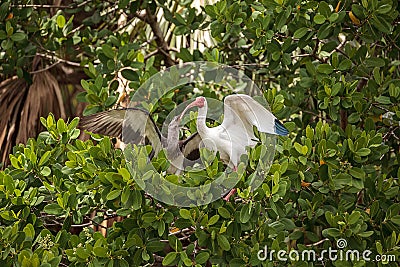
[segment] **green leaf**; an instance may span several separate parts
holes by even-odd
[[[94,255],[100,257],[108,257],[107,253],[108,251],[108,249],[104,247],[94,247],[93,250]]]
[[[87,81],[82,79],[81,82],[81,84],[84,90],[85,89],[87,91],[91,90],[90,89],[90,85]]]
[[[102,46],[102,50],[105,56],[111,59],[115,58],[114,57],[114,53],[113,49],[110,45],[106,44],[103,44]]]
[[[348,122],[352,124],[354,124],[360,121],[360,115],[357,113],[352,113],[348,118]]]
[[[379,14],[385,14],[391,11],[392,7],[392,5],[387,2],[382,4],[381,4],[376,11]]]
[[[377,251],[381,256],[383,253],[383,247],[380,241],[377,241],[375,245],[376,245]]]
[[[297,240],[303,237],[303,233],[304,232],[297,230],[295,231],[290,234],[289,235],[289,239],[292,240]]]
[[[318,9],[319,13],[326,17],[327,17],[331,14],[331,10],[328,4],[324,1],[320,1]]]
[[[317,35],[318,38],[320,39],[324,39],[328,37],[331,34],[332,30],[332,25],[328,24],[323,24],[319,29]]]
[[[247,203],[241,208],[240,215],[239,220],[240,218],[241,223],[247,223],[251,217],[252,206],[251,203]]]
[[[396,215],[394,216],[390,219],[393,223],[394,223],[398,225],[400,225],[400,215]]]
[[[0,9],[0,21],[5,21],[3,20],[7,17],[9,10],[10,2],[7,2],[5,1],[1,4]]]
[[[368,231],[361,233],[357,234],[358,236],[366,238],[369,237],[374,234],[374,231]]]
[[[6,39],[7,37],[7,35],[5,31],[4,30],[0,30],[0,40]]]
[[[44,212],[45,212],[52,215],[60,215],[64,212],[63,208],[58,205],[59,204],[52,203],[47,205],[44,208]]]
[[[293,36],[294,38],[298,38],[299,39],[303,37],[308,31],[308,28],[304,27],[298,29],[294,32]]]
[[[342,71],[350,69],[352,66],[352,61],[348,59],[346,59],[342,60],[339,64],[338,69]]]
[[[174,261],[178,253],[176,252],[172,252],[168,253],[165,257],[162,262],[163,265],[166,266],[171,265]]]
[[[120,196],[121,192],[121,190],[117,189],[115,190],[114,190],[108,193],[106,197],[107,200],[111,200],[115,199]]]
[[[331,23],[335,22],[339,17],[339,14],[337,13],[333,13],[328,17],[330,18],[328,18]]]
[[[193,263],[191,259],[189,259],[189,258],[185,251],[181,251],[183,252],[180,252],[180,258],[182,262],[183,260],[184,265],[187,266],[192,266],[192,262]]]
[[[142,202],[142,196],[141,191],[137,190],[133,190],[135,191],[131,191],[132,201],[132,209],[135,210],[139,210],[141,208]]]
[[[362,148],[358,150],[357,149],[356,154],[359,156],[366,156],[370,154],[371,152],[372,151],[368,148]]]
[[[51,156],[51,152],[50,151],[46,151],[42,156],[40,160],[39,161],[38,165],[39,167],[45,164],[49,160]]]
[[[323,236],[339,237],[341,234],[339,229],[335,228],[327,228],[329,229],[324,229],[322,232]]]
[[[160,236],[162,236],[165,231],[165,222],[162,220],[161,220],[158,225],[157,229],[159,237]]]
[[[208,224],[209,226],[213,225],[218,222],[218,221],[220,217],[219,215],[215,215],[213,216],[209,219]]]
[[[158,241],[151,241],[146,244],[146,246],[147,250],[154,253],[154,252],[158,252],[163,250],[165,248],[166,244],[162,242]]]
[[[391,99],[390,101],[390,97],[384,96],[378,96],[380,97],[376,97],[375,99],[378,103],[388,105],[392,104]]]
[[[302,146],[302,145],[296,142],[294,143],[294,147],[298,153],[302,154],[303,151]]]
[[[231,217],[231,214],[227,209],[223,207],[219,207],[218,210],[218,212],[223,218],[228,219]]]
[[[120,0],[118,3],[118,7],[119,9],[123,9],[126,8],[130,1],[131,0]]]
[[[25,33],[21,32],[18,32],[14,33],[11,37],[12,40],[16,42],[22,41],[23,40],[27,38],[25,37],[27,37]]]
[[[76,254],[79,258],[84,259],[85,259],[89,258],[90,254],[85,248],[81,247],[77,247],[76,250]]]
[[[228,251],[231,249],[230,243],[229,242],[225,235],[217,235],[217,242],[218,244],[223,250]]]
[[[186,209],[180,209],[179,214],[180,212],[180,214],[183,219],[191,219],[192,216],[191,215],[190,211]]]
[[[33,240],[35,236],[35,230],[32,224],[30,223],[29,223],[24,227],[23,232],[24,232],[27,239]]]
[[[56,21],[59,28],[63,28],[65,26],[66,20],[64,16],[62,15],[58,15]]]
[[[318,15],[314,16],[314,22],[317,24],[322,24],[326,21],[326,17],[320,14],[316,14]]]
[[[360,218],[361,217],[361,213],[358,211],[353,211],[351,215],[349,215],[348,219],[348,223],[351,225],[357,223],[357,222]]]
[[[321,64],[317,66],[317,71],[321,73],[327,74],[331,74],[334,70],[334,68],[329,64]]]
[[[41,174],[46,177],[50,175],[51,173],[51,169],[49,167],[45,166],[44,166],[41,171]]]
[[[172,249],[173,249],[178,252],[178,251],[182,251],[182,243],[175,235],[172,235],[168,236],[168,241]]]
[[[131,190],[127,185],[123,190],[121,196],[121,202],[124,204],[126,204],[129,199],[131,191]]]
[[[367,67],[381,67],[385,66],[385,60],[381,58],[374,58],[370,57],[372,58],[368,58],[364,61]]]
[[[122,76],[126,79],[132,81],[138,81],[139,79],[139,75],[134,70],[130,69],[125,69],[121,71]]]
[[[391,33],[392,29],[392,26],[386,19],[379,15],[377,16],[373,15],[372,18],[372,25],[377,29],[380,31],[388,34]]]
[[[124,181],[129,181],[130,177],[130,175],[129,171],[125,168],[120,168],[119,170],[118,168],[118,173],[122,176]]]
[[[349,171],[350,175],[351,175],[356,178],[360,179],[364,179],[365,177],[365,172],[361,169],[356,167],[352,167]]]
[[[366,15],[365,17],[365,10],[362,6],[357,4],[353,4],[352,7],[352,11],[357,18],[362,20],[365,19]]]
[[[198,264],[202,264],[206,263],[210,256],[211,255],[207,252],[203,251],[204,252],[200,252],[197,256],[196,254],[195,261]]]

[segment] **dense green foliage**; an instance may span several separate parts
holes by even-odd
[[[280,137],[273,165],[263,184],[253,192],[248,191],[245,182],[249,171],[238,184],[240,191],[237,201],[227,202],[220,200],[205,206],[182,209],[154,201],[136,184],[126,167],[122,150],[114,149],[110,138],[93,135],[89,141],[79,141],[78,118],[66,123],[50,115],[41,121],[47,130],[25,144],[16,146],[10,158],[12,164],[0,173],[0,266],[128,266],[158,263],[182,266],[204,265],[235,266],[382,266],[382,262],[346,261],[309,262],[301,261],[259,261],[256,253],[267,245],[269,250],[303,250],[313,248],[318,253],[329,247],[336,247],[339,237],[347,240],[347,249],[370,250],[376,255],[395,255],[399,261],[400,242],[399,163],[400,74],[400,24],[398,2],[389,0],[335,1],[302,1],[290,0],[238,1],[222,0],[198,10],[190,6],[190,1],[94,1],[83,5],[77,0],[69,8],[52,15],[43,8],[13,6],[17,1],[3,2],[0,7],[1,70],[5,76],[16,74],[30,81],[32,56],[41,53],[80,63],[89,77],[81,83],[84,90],[79,99],[88,103],[85,115],[110,108],[117,102],[118,71],[126,67],[121,73],[133,91],[161,68],[175,62],[203,60],[219,62],[241,69],[258,84],[275,115],[283,121],[290,132],[289,137]],[[152,29],[156,10],[164,10],[163,23],[170,26],[176,38],[209,28],[216,45],[202,50],[190,46],[160,52],[166,40],[149,39],[144,30],[127,31],[127,27],[115,29],[117,18],[124,12],[130,20],[140,19],[136,27]],[[149,109],[159,115],[154,118],[160,125],[168,112],[185,98],[197,96],[188,85],[166,96]],[[90,221],[97,226],[106,216],[115,214],[125,217],[108,228],[106,237],[88,227],[77,234],[70,230]],[[204,88],[204,95],[221,98],[228,93]],[[86,11],[90,16],[80,22],[76,17]],[[398,262],[384,262],[389,266],[398,266]],[[162,156],[153,162],[163,162]],[[98,212],[91,220],[92,211]]]

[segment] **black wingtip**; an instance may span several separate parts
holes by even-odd
[[[289,134],[289,132],[279,120],[275,119],[275,130],[276,134],[283,136],[285,136]]]

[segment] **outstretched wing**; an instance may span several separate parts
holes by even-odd
[[[125,117],[126,109],[117,109],[115,110],[109,110],[83,117],[80,120],[80,128],[88,131],[98,134],[115,137],[121,139],[122,135],[122,124]]]
[[[137,108],[127,108],[125,109],[115,109],[94,114],[81,118],[80,125],[82,129],[95,133],[119,138],[126,144],[151,144],[156,155],[162,147],[161,141],[162,137],[160,132],[152,118],[147,111]]]
[[[241,94],[227,96],[224,101],[224,120],[222,124],[224,127],[229,128],[235,127],[235,125],[239,125],[245,128],[248,135],[251,136],[253,135],[253,124],[261,132],[278,135],[287,135],[288,131],[279,121],[272,113],[251,97],[247,95]]]

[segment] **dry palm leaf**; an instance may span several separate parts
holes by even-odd
[[[55,77],[47,70],[44,71],[38,72],[33,75],[32,83],[30,86],[22,79],[15,77],[10,78],[0,83],[0,129],[2,129],[0,136],[0,140],[1,162],[8,164],[8,156],[12,149],[12,146],[19,143],[25,143],[29,137],[36,137],[39,132],[44,129],[40,123],[40,117],[46,117],[51,112],[58,118],[66,118],[64,103],[59,84]]]

